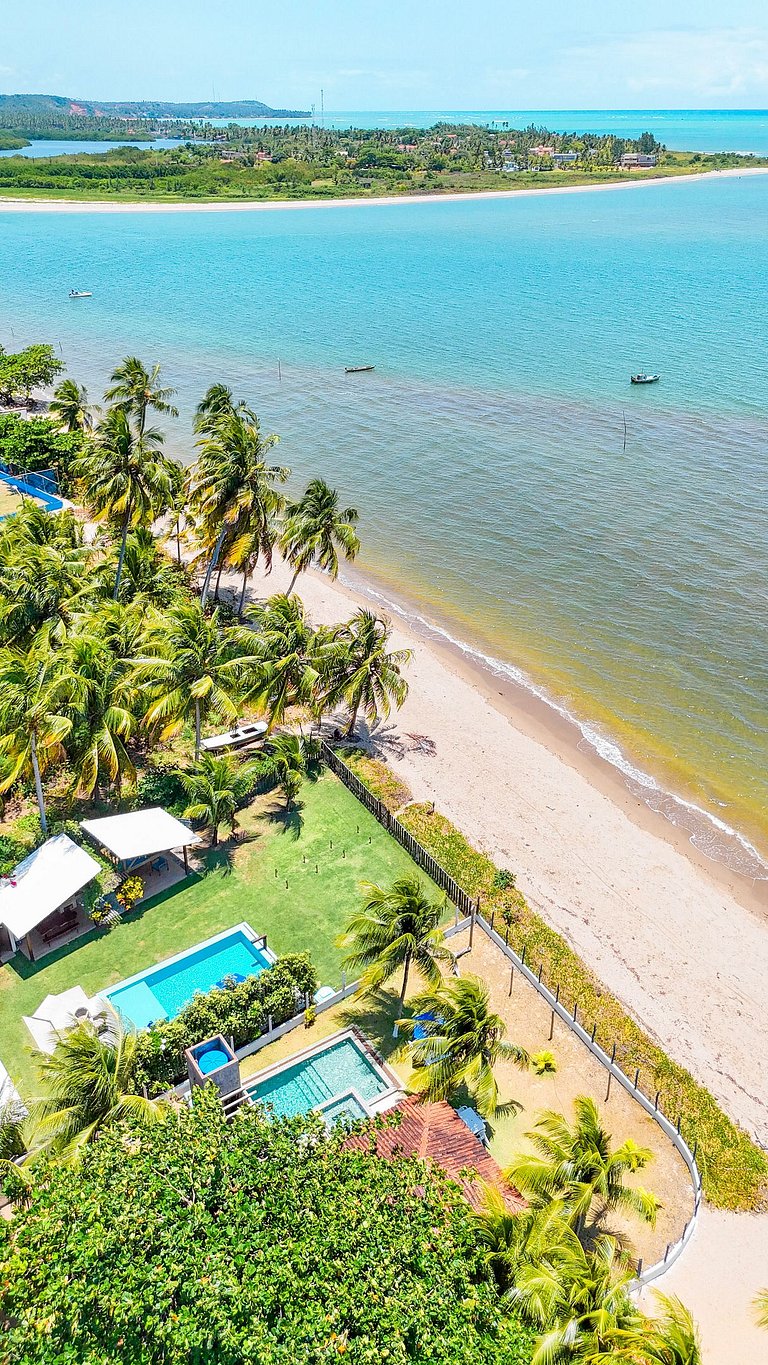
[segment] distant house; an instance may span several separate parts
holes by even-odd
[[[540,157],[545,157],[553,159],[555,155],[554,148],[551,146],[539,145],[531,148],[531,154]]]
[[[622,154],[621,163],[622,168],[650,168],[655,167],[657,163],[657,159],[656,155],[637,152],[630,152]]]
[[[572,164],[578,160],[578,154],[572,150],[567,152],[553,153],[552,158],[556,166],[562,166]]]
[[[505,159],[501,170],[505,173],[516,173],[520,168],[517,162]]]
[[[271,162],[273,158],[271,154],[266,151],[261,150],[256,152],[256,160],[259,162]]]

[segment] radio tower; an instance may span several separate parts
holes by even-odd
[[[320,118],[321,128],[325,127],[324,126],[324,91],[321,87],[321,113]]]

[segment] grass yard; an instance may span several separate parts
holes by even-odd
[[[286,817],[272,796],[261,798],[243,814],[241,839],[207,854],[205,873],[149,901],[111,932],[95,931],[32,965],[21,953],[0,969],[0,1058],[26,1098],[35,1093],[35,1071],[30,1038],[21,1016],[33,1013],[46,996],[79,984],[90,995],[238,923],[246,920],[257,933],[265,933],[275,952],[309,951],[322,984],[339,985],[341,955],[334,941],[361,900],[361,881],[385,882],[415,870],[410,858],[336,778],[327,773],[314,783],[304,783],[300,808]]]

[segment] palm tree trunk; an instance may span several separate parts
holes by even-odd
[[[39,808],[41,826],[43,833],[47,833],[47,823],[37,750],[36,739],[34,733],[31,736],[31,759],[33,768],[37,799]]]
[[[358,698],[353,708],[350,720],[346,733],[346,738],[350,739],[354,732],[360,703]]]
[[[195,761],[199,760],[201,745],[201,718],[199,701],[195,701]]]
[[[207,569],[200,600],[201,607],[205,607],[210,586],[211,578],[216,565],[226,531],[226,528],[222,528],[217,540]]]
[[[180,517],[177,517],[176,524],[176,534],[177,556],[177,563],[180,567],[182,562],[180,540]]]
[[[219,592],[220,582],[224,566],[224,561],[222,560],[219,564],[214,594],[214,601],[219,602]]]
[[[404,960],[403,979],[399,1005],[401,1016],[404,1008],[407,989],[409,972],[411,957],[410,951],[408,951]]]
[[[248,567],[246,566],[243,573],[243,580],[238,612],[238,616],[242,617],[248,580]]]
[[[119,592],[124,560],[131,509],[129,503],[126,514],[123,526],[121,544],[113,594],[113,600],[117,600]]]
[[[300,567],[297,567],[294,572],[289,586],[287,590],[287,596],[290,596],[292,593],[297,580],[301,571]]]
[[[218,824],[214,822],[212,836],[211,847],[218,847]]]

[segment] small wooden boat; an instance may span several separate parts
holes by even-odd
[[[345,367],[345,373],[348,374],[360,373],[373,371],[375,367],[372,365],[364,365],[360,366]]]
[[[74,289],[70,290],[69,297],[71,299],[76,299],[92,297],[92,291],[79,291]]]
[[[640,373],[635,375],[631,375],[631,384],[650,384],[658,382],[660,379],[660,374],[652,374]]]

